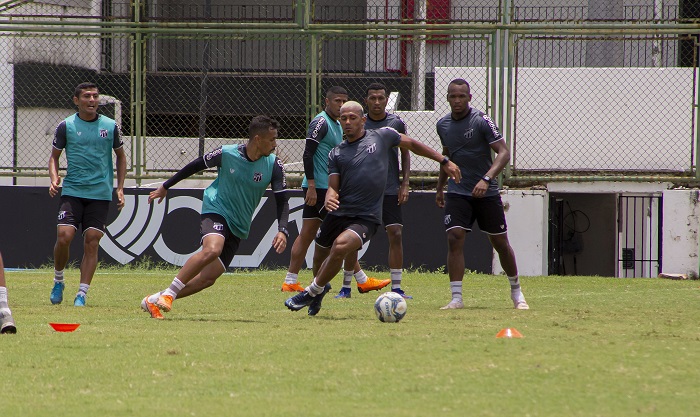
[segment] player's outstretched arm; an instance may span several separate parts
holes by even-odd
[[[148,202],[150,204],[155,200],[157,199],[159,205],[167,195],[167,189],[162,185],[160,185],[156,190],[152,191],[149,193]]]
[[[461,172],[458,166],[449,160],[445,161],[446,157],[440,153],[424,144],[421,142],[411,138],[405,135],[401,134],[401,140],[399,147],[407,149],[416,154],[433,160],[441,163],[441,169],[448,177],[453,179],[457,183],[459,183],[461,179]]]

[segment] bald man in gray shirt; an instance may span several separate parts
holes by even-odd
[[[286,300],[284,305],[295,312],[308,306],[308,315],[315,315],[320,311],[323,298],[330,289],[330,282],[340,269],[346,256],[352,252],[357,252],[373,235],[381,223],[383,198],[388,172],[388,154],[393,147],[405,148],[416,154],[440,162],[443,174],[459,184],[461,174],[458,167],[438,152],[417,141],[390,128],[366,131],[364,127],[366,120],[362,107],[358,102],[350,101],[341,106],[340,121],[347,139],[331,151],[329,158],[329,186],[325,200],[325,208],[329,212],[322,224],[316,239],[316,248],[314,256],[314,270],[318,271],[312,283],[302,292]]]

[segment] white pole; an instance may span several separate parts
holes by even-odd
[[[419,111],[425,109],[425,76],[426,72],[425,57],[425,35],[414,35],[412,49],[412,83],[411,106],[411,111]],[[426,16],[427,0],[417,0],[414,4],[414,13],[415,21],[422,25],[426,24]]]

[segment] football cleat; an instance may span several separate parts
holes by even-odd
[[[462,300],[457,300],[453,299],[451,302],[444,306],[440,308],[441,310],[456,309],[463,309],[464,305]]]
[[[79,294],[75,296],[74,302],[74,306],[77,307],[83,307],[87,304],[86,303],[85,295]]]
[[[155,304],[158,308],[166,312],[170,312],[172,308],[173,298],[172,296],[163,294],[162,296],[161,294]]]
[[[59,304],[62,302],[63,298],[63,293],[65,286],[66,285],[62,282],[55,282],[52,290],[50,296],[50,300],[52,304]]]
[[[157,306],[156,307],[155,303],[150,303],[148,300],[149,296],[147,296],[142,300],[141,305],[142,310],[150,314],[152,318],[161,320],[165,318],[164,317]]]
[[[339,292],[334,298],[340,299],[347,298],[351,298],[351,290],[352,289],[343,287]]]
[[[310,305],[313,301],[315,297],[312,296],[305,290],[294,296],[287,299],[284,304],[288,308],[293,311],[298,311],[305,307]]]
[[[400,295],[405,299],[413,299],[413,296],[411,296],[405,293],[402,289],[398,288],[396,289],[392,289],[391,291],[396,293]]]
[[[390,279],[381,280],[374,278],[368,277],[366,282],[362,284],[357,283],[357,288],[360,293],[366,293],[372,291],[381,289],[385,287],[391,283]]]
[[[523,299],[517,300],[513,300],[514,306],[515,309],[522,310],[529,310],[529,306],[525,300],[524,297]]]
[[[281,291],[284,292],[300,292],[304,291],[304,287],[303,287],[298,283],[294,283],[290,284],[286,282],[282,284]]]
[[[325,295],[329,292],[331,288],[331,284],[327,283],[324,288],[323,292],[315,297],[311,303],[308,308],[308,316],[315,316],[319,312],[321,308],[321,304]]]

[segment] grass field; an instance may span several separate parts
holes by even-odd
[[[697,321],[700,282],[589,277],[523,277],[523,289],[532,310],[513,311],[506,278],[471,274],[464,279],[465,310],[439,311],[449,300],[449,287],[445,274],[405,273],[404,288],[413,295],[405,320],[398,324],[380,323],[371,309],[377,292],[361,295],[353,288],[353,299],[337,300],[332,297],[341,284],[339,276],[318,317],[288,311],[282,304],[289,294],[278,291],[284,274],[280,270],[225,274],[214,287],[195,296],[178,300],[164,321],[153,320],[138,307],[143,296],[169,285],[173,271],[125,270],[98,270],[88,297],[88,308],[72,307],[79,271],[69,269],[64,304],[53,307],[48,301],[52,271],[7,272],[10,302],[19,333],[0,337],[0,416],[505,416],[697,416],[700,400],[697,388],[700,358],[700,328]],[[81,327],[73,333],[54,333],[47,322],[79,322]],[[497,339],[496,333],[507,326],[523,333],[523,339]]]

